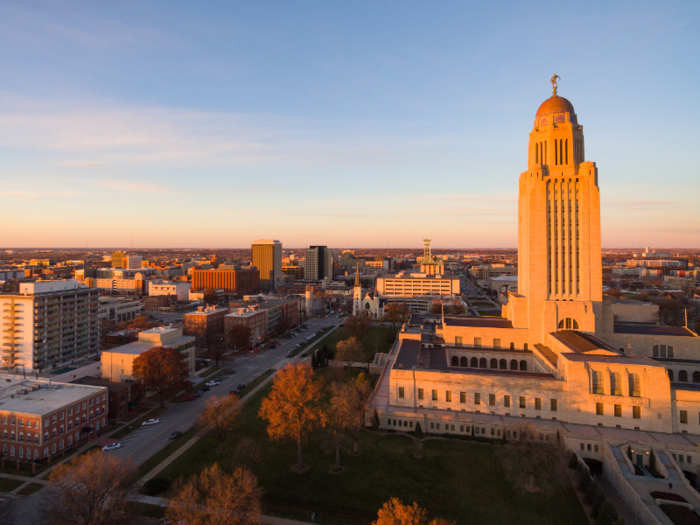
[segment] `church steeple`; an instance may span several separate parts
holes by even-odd
[[[354,284],[354,287],[361,287],[359,263],[358,263],[356,272],[356,276]]]

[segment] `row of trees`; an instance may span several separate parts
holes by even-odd
[[[267,423],[267,432],[272,440],[293,440],[297,445],[298,458],[296,470],[302,472],[305,468],[303,462],[302,445],[314,430],[323,428],[336,453],[335,469],[340,470],[340,451],[346,439],[353,440],[353,453],[359,453],[359,436],[364,423],[365,408],[371,392],[371,388],[365,376],[361,373],[355,381],[344,383],[333,383],[330,388],[328,403],[323,402],[324,386],[323,381],[315,376],[310,365],[305,364],[290,364],[279,371],[273,382],[270,394],[262,402],[259,414]]]

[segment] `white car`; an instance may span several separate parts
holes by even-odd
[[[142,425],[143,426],[148,426],[158,424],[160,423],[159,419],[150,419],[148,420],[143,422]]]
[[[104,451],[111,451],[116,450],[121,448],[121,443],[119,442],[115,442],[115,443],[105,446],[101,449]]]
[[[206,386],[210,387],[219,386],[220,384],[220,382],[216,381],[210,381],[206,383]]]

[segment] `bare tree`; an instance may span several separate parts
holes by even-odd
[[[347,332],[361,341],[371,326],[369,314],[366,310],[362,310],[356,315],[348,316],[344,325]]]
[[[261,510],[261,500],[262,492],[258,485],[256,477],[246,468],[236,468],[231,475],[224,474],[216,463],[204,469],[198,477],[194,476],[185,483],[179,481],[176,485],[171,505],[165,513],[174,522],[183,522],[189,525],[254,525],[258,523]]]
[[[517,426],[513,437],[504,444],[499,446],[498,454],[508,476],[519,490],[532,492],[541,491],[550,495],[557,487],[566,482],[566,476],[563,466],[564,450],[558,442],[544,441],[544,435],[538,431],[534,425],[528,423],[524,423]]]
[[[362,343],[355,337],[352,337],[347,339],[339,341],[336,346],[335,353],[335,359],[339,361],[344,361],[349,369],[352,362],[366,362],[366,357]]]
[[[69,462],[58,465],[51,473],[49,485],[44,492],[45,496],[42,505],[45,522],[50,525],[119,525],[130,522],[124,511],[128,505],[128,498],[133,493],[136,470],[129,461],[119,459],[115,456],[96,451],[91,453],[80,455]]]
[[[248,325],[240,324],[234,324],[227,334],[227,341],[231,348],[235,350],[247,349],[251,344],[251,337],[252,333],[250,328]]]
[[[204,409],[197,417],[197,427],[202,434],[209,434],[217,440],[219,451],[223,450],[226,438],[232,429],[237,425],[241,410],[241,406],[237,395],[220,396],[213,396],[206,401]]]

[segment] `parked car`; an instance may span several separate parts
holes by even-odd
[[[159,419],[155,419],[151,418],[146,421],[145,420],[142,424],[142,426],[148,426],[155,425],[160,423]]]
[[[186,396],[183,396],[182,401],[185,402],[189,401],[193,401],[197,399],[197,395],[193,394],[190,394]]]
[[[111,451],[116,450],[121,448],[121,444],[120,442],[116,442],[109,445],[104,446],[102,449],[104,451]]]
[[[196,391],[195,394],[196,397],[201,397],[204,393],[204,391],[200,389],[201,390]]]
[[[173,440],[181,436],[183,432],[179,431],[173,431],[170,435],[168,439]]]
[[[235,370],[231,370],[231,372],[230,370],[231,374],[235,374],[238,372]]]
[[[243,384],[239,384],[237,387],[237,391],[238,389],[239,391],[243,389],[247,385]]]
[[[237,395],[238,393],[238,391],[236,390],[232,390],[228,392],[228,395]]]
[[[200,389],[204,392],[206,392],[210,391],[209,387],[205,385],[205,386]]]

